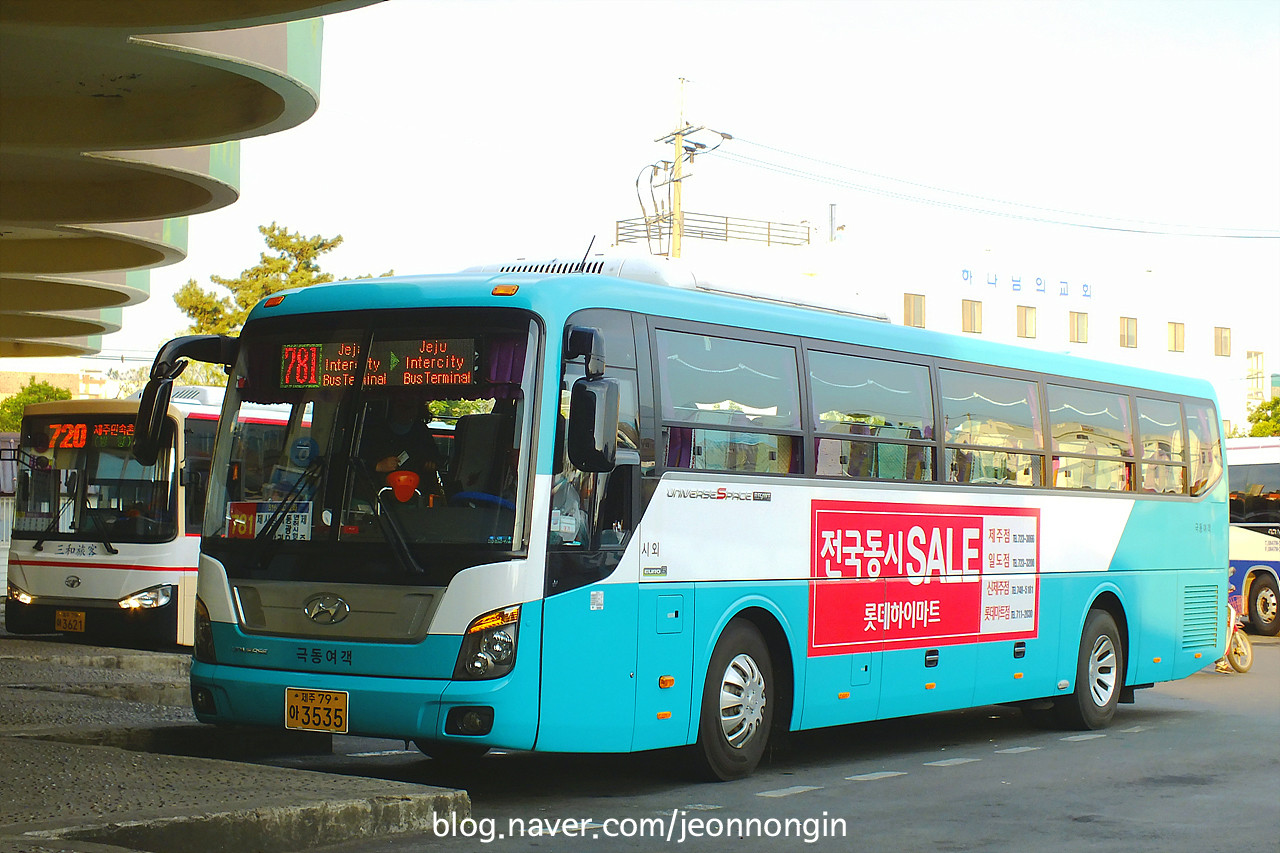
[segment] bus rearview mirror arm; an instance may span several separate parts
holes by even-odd
[[[170,398],[172,383],[185,369],[190,360],[231,366],[238,355],[239,342],[237,338],[223,335],[191,335],[172,339],[161,347],[152,365],[149,380],[143,390],[134,429],[133,456],[143,466],[154,465],[158,455],[161,435]]]

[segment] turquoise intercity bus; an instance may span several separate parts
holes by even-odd
[[[590,259],[316,286],[273,296],[256,306],[238,338],[176,338],[157,354],[138,432],[188,358],[229,365],[201,546],[191,687],[199,720],[411,740],[432,757],[468,760],[492,748],[612,753],[684,746],[709,779],[734,779],[752,772],[773,733],[1008,702],[1072,728],[1103,728],[1140,687],[1187,676],[1220,657],[1227,578],[1228,503],[1215,393],[1207,382],[893,325],[869,316],[711,292],[654,260]],[[287,406],[292,412],[278,457],[250,463],[247,423],[259,405]]]

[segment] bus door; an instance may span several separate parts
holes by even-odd
[[[638,397],[630,315],[621,312],[590,311],[590,325],[611,347],[605,377],[618,384],[620,416],[617,434],[616,463],[610,472],[591,472],[578,469],[568,457],[567,432],[573,384],[586,375],[584,362],[565,361],[561,384],[561,403],[556,425],[543,626],[541,709],[537,749],[551,751],[629,751],[632,747],[632,717],[637,688],[637,620],[645,621],[638,611],[639,557],[632,544],[640,500],[640,456],[638,446]]]

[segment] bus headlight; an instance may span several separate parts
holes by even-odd
[[[172,585],[164,584],[141,591],[121,599],[117,602],[119,607],[126,610],[147,609],[162,607],[168,605],[172,599],[173,589]]]
[[[193,655],[195,660],[204,663],[217,663],[211,618],[206,604],[197,595],[195,603],[194,638]]]
[[[500,677],[510,673],[515,661],[520,612],[520,605],[488,612],[472,621],[466,632],[455,668],[454,678],[466,680],[489,679]]]
[[[7,592],[8,598],[15,600],[24,605],[29,605],[34,601],[34,597],[17,586],[10,582],[7,585]]]

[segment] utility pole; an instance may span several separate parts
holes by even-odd
[[[673,159],[671,183],[672,182],[671,242],[669,256],[675,258],[680,258],[684,221],[682,198],[683,162],[686,154],[684,141],[685,136],[702,129],[693,127],[687,124],[685,118],[684,88],[687,78],[680,77],[680,111],[677,129],[672,133],[654,141],[673,143],[675,148]],[[705,147],[695,143],[695,148]]]
[[[672,222],[670,256],[674,258],[680,258],[683,230],[682,187],[683,172],[682,168],[683,158],[683,143],[686,126],[684,122],[683,109],[682,105],[679,128],[674,135],[675,154],[673,167]],[[683,77],[681,80],[683,94]]]

